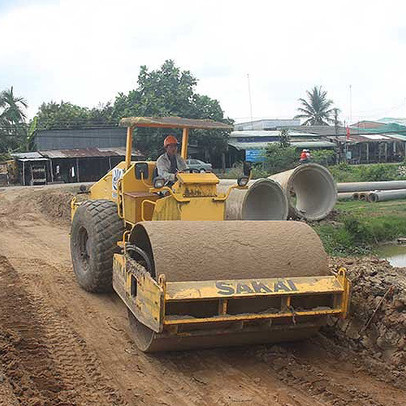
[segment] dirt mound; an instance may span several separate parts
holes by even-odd
[[[71,209],[70,205],[71,201],[74,196],[74,193],[70,191],[61,191],[53,191],[40,194],[36,195],[35,203],[39,209],[44,215],[47,218],[53,220],[59,220],[63,222],[70,222]]]
[[[356,351],[362,356],[364,363],[371,372],[378,374],[385,369],[391,381],[404,385],[406,378],[406,268],[393,268],[387,261],[374,258],[348,258],[346,259],[331,259],[331,266],[334,270],[343,265],[348,271],[348,276],[352,283],[352,293],[349,317],[345,320],[336,321],[330,328],[326,328],[324,332],[327,336],[335,340],[339,345]]]
[[[31,189],[25,188],[5,194],[5,198],[0,208],[0,216],[4,221],[21,220],[33,221],[44,218],[52,222],[62,223],[66,224],[70,222],[70,211],[71,213],[70,203],[77,190],[71,187],[52,189],[47,190],[41,189]]]

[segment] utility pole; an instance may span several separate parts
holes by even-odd
[[[350,83],[349,87],[350,109],[349,121],[348,125],[350,125],[352,122],[352,86]]]
[[[247,75],[248,88],[249,100],[250,112],[251,124],[253,130],[253,122],[252,105],[251,94],[250,77],[248,73]]]

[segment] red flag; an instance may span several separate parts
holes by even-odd
[[[349,140],[350,136],[350,130],[348,126],[346,128],[346,136],[347,142]]]

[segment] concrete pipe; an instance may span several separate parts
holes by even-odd
[[[289,209],[289,216],[293,218],[303,218],[307,220],[320,220],[326,217],[331,211],[336,203],[337,197],[336,185],[332,176],[328,170],[322,166],[314,163],[311,163],[299,166],[294,169],[270,176],[269,178],[276,181],[280,184],[288,199]]]
[[[406,197],[406,189],[399,189],[397,190],[377,190],[369,193],[368,197],[368,201],[371,202],[385,201],[388,200],[405,199]]]
[[[353,200],[354,198],[354,194],[352,193],[338,193],[337,196],[337,200]]]
[[[225,220],[286,220],[288,215],[288,202],[279,184],[269,179],[260,179],[251,181],[247,190],[242,190],[234,189],[230,194],[226,202],[226,211]],[[225,193],[231,185],[236,184],[236,180],[221,180],[218,186],[219,191]]]
[[[402,189],[406,189],[406,180],[399,181],[389,181],[367,182],[359,182],[337,183],[337,190],[339,193],[344,192],[360,192],[380,190],[389,190]]]

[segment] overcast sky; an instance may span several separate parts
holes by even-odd
[[[0,0],[0,90],[14,86],[15,93],[26,98],[29,104],[29,115],[33,116],[42,102],[62,100],[89,107],[114,100],[115,95],[135,88],[140,65],[147,65],[151,70],[159,68],[166,59],[173,59],[182,70],[189,70],[199,79],[197,92],[219,100],[225,114],[238,122],[251,119],[247,73],[250,79],[253,118],[292,118],[296,113],[298,97],[305,97],[305,91],[315,85],[322,85],[330,97],[342,111],[342,120],[377,119],[383,117],[406,117],[406,1],[291,1],[252,1],[204,0],[197,1],[77,0],[56,1],[50,0]],[[350,104],[350,84],[352,96]]]

